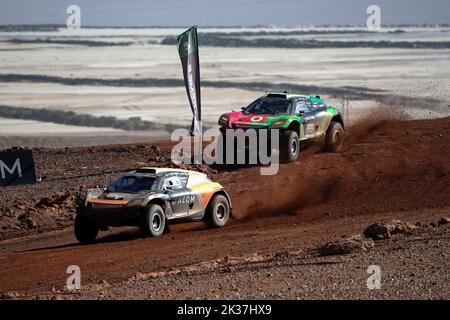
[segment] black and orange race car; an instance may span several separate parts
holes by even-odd
[[[74,227],[75,236],[82,243],[90,243],[94,242],[100,230],[106,230],[110,227],[123,226],[139,226],[142,236],[159,236],[168,230],[168,223],[174,223],[192,221],[204,221],[208,227],[216,228],[225,226],[232,213],[230,197],[220,184],[209,179],[206,174],[194,171],[169,168],[152,168],[146,167],[127,172],[108,187],[103,189],[97,188],[88,190],[76,199],[77,211]]]

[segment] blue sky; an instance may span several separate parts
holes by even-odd
[[[65,24],[66,18],[66,7],[71,4],[76,4],[80,6],[82,11],[82,24],[94,26],[183,26],[194,25],[233,26],[237,25],[248,26],[258,25],[301,26],[313,24],[365,24],[367,16],[366,11],[367,6],[371,4],[378,4],[381,8],[381,24],[450,24],[450,0],[275,0],[229,0],[225,1],[211,0],[107,0],[0,0],[0,24]]]

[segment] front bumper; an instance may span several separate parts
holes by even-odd
[[[77,208],[77,214],[82,216],[84,219],[97,225],[100,227],[108,227],[131,226],[138,226],[138,219],[139,215],[143,208],[139,206],[128,206],[106,207],[93,207],[90,205],[86,206],[80,207]]]

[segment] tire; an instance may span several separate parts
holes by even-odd
[[[163,209],[160,205],[156,204],[151,204],[146,211],[141,213],[140,217],[139,226],[142,237],[150,237],[148,236],[156,237],[161,236],[164,232],[166,228],[166,219],[165,214]]]
[[[213,197],[207,207],[204,221],[207,227],[211,228],[215,228],[224,227],[227,223],[229,219],[230,215],[230,205],[228,199],[224,196],[220,194],[213,195]]]
[[[341,151],[343,147],[344,137],[344,131],[342,125],[338,122],[332,121],[329,126],[326,133],[325,142],[325,151],[330,152],[339,152]]]
[[[298,135],[295,131],[291,130],[287,130],[282,132],[280,139],[280,160],[283,162],[293,162],[298,159],[300,147],[299,142]]]
[[[79,242],[83,244],[87,244],[94,243],[97,236],[99,232],[99,227],[93,223],[88,221],[81,216],[83,215],[77,214],[74,225],[74,233],[76,238]]]

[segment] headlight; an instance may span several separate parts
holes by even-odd
[[[86,193],[87,194],[87,198],[98,198],[102,196],[103,194],[103,190],[99,189],[88,189]]]
[[[221,116],[219,119],[219,123],[221,123],[228,124],[229,120],[229,117],[227,116]]]

